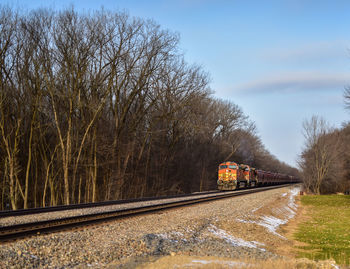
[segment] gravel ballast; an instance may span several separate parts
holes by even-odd
[[[76,209],[70,209],[51,212],[47,212],[38,214],[32,214],[15,216],[5,217],[0,217],[0,227],[4,227],[12,225],[28,223],[33,222],[43,221],[55,219],[62,219],[62,218],[78,216],[93,214],[126,209],[135,208],[143,206],[148,206],[160,204],[167,202],[168,203],[179,201],[183,201],[190,200],[195,198],[204,197],[208,197],[220,195],[224,195],[229,192],[223,193],[210,193],[198,195],[201,193],[199,193],[195,196],[189,196],[160,199],[145,201],[124,203],[112,205],[99,206],[86,208]],[[248,190],[243,190],[244,192]]]
[[[298,190],[294,185],[277,189],[204,203],[186,207],[162,211],[155,213],[127,218],[80,230],[38,236],[15,242],[0,245],[0,268],[6,268],[11,267],[15,268],[34,267],[61,268],[73,267],[84,268],[89,267],[128,268],[169,255],[213,256],[229,258],[239,258],[243,257],[261,259],[280,258],[279,254],[275,251],[277,244],[282,241],[288,243],[288,239],[278,233],[278,226],[286,223],[295,215],[296,209],[294,198]]]

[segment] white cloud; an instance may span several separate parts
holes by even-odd
[[[277,74],[273,76],[261,78],[248,83],[242,84],[235,87],[235,91],[241,93],[261,93],[284,92],[306,91],[315,90],[332,90],[343,89],[350,84],[350,73],[336,73],[332,74],[328,73],[317,73],[314,72],[310,73],[299,73]]]
[[[350,41],[332,41],[328,42],[322,42],[306,44],[299,46],[285,48],[281,48],[267,49],[261,57],[270,61],[280,62],[287,63],[308,63],[308,64],[321,61],[323,62],[327,61],[334,62],[339,60],[344,61],[349,61],[350,55],[349,49],[350,47]]]

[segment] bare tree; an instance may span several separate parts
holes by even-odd
[[[21,169],[18,156],[20,150],[21,126],[23,122],[23,113],[15,108],[23,104],[21,96],[16,79],[16,67],[19,61],[17,56],[21,49],[21,46],[17,46],[19,41],[16,37],[17,31],[17,15],[10,10],[6,9],[2,9],[0,15],[0,100],[0,126],[2,145],[4,149],[4,156],[7,156],[3,159],[6,169],[7,175],[4,176],[4,181],[8,175],[9,183],[9,195],[12,208],[15,209],[18,207],[18,190],[20,193],[22,198],[24,199],[23,189],[19,180],[19,173]]]
[[[314,116],[308,121],[304,121],[303,126],[306,148],[302,155],[303,160],[302,165],[305,183],[306,188],[318,194],[320,194],[321,187],[325,180],[329,175],[331,169],[334,165],[340,152],[340,144],[339,132],[335,132],[326,122],[322,117]]]
[[[346,87],[344,91],[344,100],[346,108],[350,110],[350,87]]]

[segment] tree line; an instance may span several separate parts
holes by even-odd
[[[338,128],[334,128],[323,118],[319,116],[314,116],[310,119],[304,121],[303,126],[305,141],[305,147],[301,154],[299,162],[304,187],[307,192],[318,194],[334,193],[339,192],[350,192],[350,122],[343,123],[342,127]],[[345,88],[344,95],[346,108],[350,110],[350,88]]]
[[[209,84],[209,75],[199,66],[187,63],[179,50],[179,35],[163,29],[155,21],[132,17],[126,13],[101,10],[81,15],[72,8],[61,11],[40,9],[25,13],[0,6],[0,175],[1,210],[66,204],[191,192],[216,188],[217,165],[224,160],[233,160],[267,170],[295,174],[296,170],[278,160],[267,151],[256,133],[254,124],[236,104],[213,97]]]

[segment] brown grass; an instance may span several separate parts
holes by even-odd
[[[297,204],[298,208],[297,212],[294,218],[290,219],[288,223],[280,227],[279,232],[289,240],[288,244],[282,244],[278,246],[275,252],[277,254],[291,258],[295,258],[297,254],[296,251],[296,247],[299,246],[305,246],[306,244],[295,240],[294,235],[294,234],[297,229],[299,224],[304,222],[310,220],[310,216],[307,213],[307,209],[303,206],[301,206],[300,198],[301,197],[297,196],[295,202]]]
[[[236,260],[228,259],[217,257],[209,256],[205,257],[189,256],[182,256],[166,256],[159,259],[154,262],[152,262],[138,266],[137,268],[142,269],[157,269],[180,268],[222,269],[225,268],[240,268],[263,269],[291,269],[295,268],[302,269],[312,269],[317,268],[330,269],[334,269],[335,262],[333,260],[321,261],[317,262],[306,259],[282,259],[262,261],[260,260],[244,259]]]

